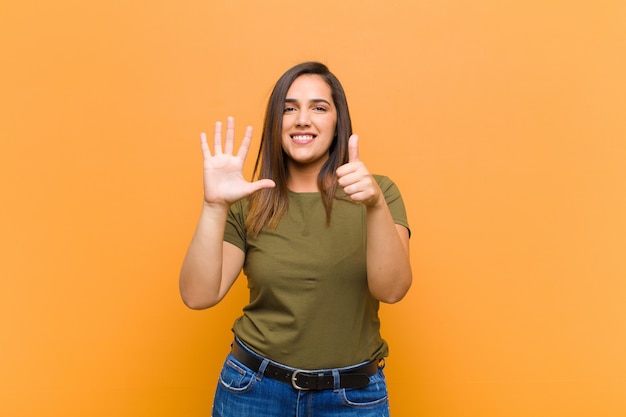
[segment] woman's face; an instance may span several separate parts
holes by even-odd
[[[321,76],[313,74],[304,74],[294,80],[287,93],[284,105],[282,129],[282,146],[289,159],[289,163],[294,166],[315,168],[319,170],[328,158],[328,150],[333,140],[337,121],[337,114],[330,87]]]

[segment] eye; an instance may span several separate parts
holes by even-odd
[[[322,106],[317,106],[313,108],[314,111],[319,112],[325,112],[327,111],[326,107]]]
[[[291,113],[296,111],[296,109],[294,107],[290,106],[285,106],[283,112],[284,113]]]

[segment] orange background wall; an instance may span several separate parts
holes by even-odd
[[[389,174],[403,190],[413,230],[412,255],[415,283],[402,303],[383,307],[384,334],[392,346],[387,369],[394,417],[464,417],[626,416],[626,7],[623,0],[591,1],[388,1],[360,0],[303,2],[277,1],[40,1],[3,2],[0,11],[0,416],[208,416],[217,374],[231,338],[230,327],[246,298],[243,279],[221,305],[204,313],[187,310],[178,297],[177,274],[199,212],[201,197],[201,157],[198,134],[229,115],[260,132],[265,103],[272,84],[285,69],[303,60],[324,60],[339,77],[348,93],[362,158],[374,172]]]

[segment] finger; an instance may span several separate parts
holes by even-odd
[[[214,136],[214,150],[215,154],[220,154],[222,151],[222,122],[217,122],[215,123]]]
[[[250,146],[253,129],[251,126],[247,126],[244,137],[241,144],[237,154],[238,158],[245,159]]]
[[[354,162],[359,161],[358,154],[358,135],[351,135],[349,139],[348,146],[349,159],[348,162]]]
[[[225,144],[224,153],[228,154],[232,154],[234,146],[234,135],[235,125],[234,118],[232,117],[228,117],[227,119],[226,138]]]
[[[247,196],[248,196],[260,190],[275,187],[275,182],[269,179],[261,179],[256,181],[252,182],[246,184],[246,190],[245,192]]]
[[[270,188],[274,188],[276,184],[273,180],[269,179],[261,179],[251,183],[255,190],[256,191],[263,189]]]
[[[211,152],[207,142],[206,132],[202,132],[200,135],[202,152],[206,156],[211,156]]]

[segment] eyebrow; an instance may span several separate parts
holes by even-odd
[[[331,105],[331,104],[328,100],[320,98],[315,98],[317,99],[312,99],[308,101],[311,103],[325,103],[329,105]],[[298,100],[293,98],[286,98],[285,101],[285,103],[298,103]]]

